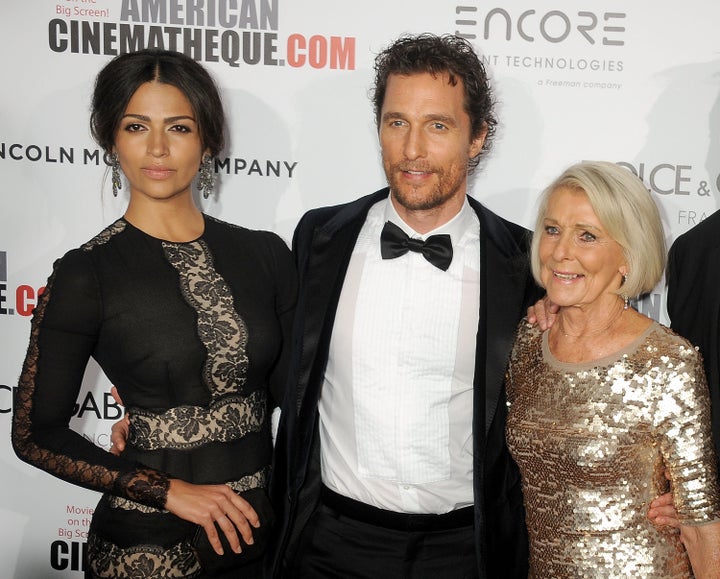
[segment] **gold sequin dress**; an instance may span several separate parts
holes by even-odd
[[[656,529],[646,517],[649,502],[668,488],[663,472],[666,465],[671,473],[676,508],[682,524],[699,524],[719,518],[720,509],[714,454],[710,431],[710,405],[700,354],[685,340],[655,322],[623,351],[591,363],[565,363],[555,359],[548,348],[547,333],[521,323],[509,366],[507,388],[509,411],[506,434],[508,446],[520,469],[530,543],[530,576],[535,578],[568,577],[692,577],[691,566],[675,529]]]

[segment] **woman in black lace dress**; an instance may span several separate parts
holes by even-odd
[[[58,259],[34,314],[28,351],[20,379],[12,430],[13,446],[19,458],[62,479],[104,493],[93,518],[88,539],[87,577],[205,577],[190,541],[200,525],[217,553],[222,551],[220,535],[227,539],[226,550],[247,547],[258,530],[260,509],[238,495],[245,490],[266,488],[272,453],[269,413],[282,394],[286,345],[296,288],[293,262],[284,241],[272,233],[243,229],[202,214],[193,200],[192,183],[195,178],[206,195],[212,187],[213,158],[223,147],[224,114],[216,86],[203,68],[190,58],[169,51],[144,51],[118,56],[97,75],[90,126],[97,143],[111,156],[114,193],[122,183],[120,171],[125,175],[130,197],[126,213],[89,242]],[[67,427],[89,357],[97,360],[125,403],[130,414],[130,437],[122,457],[105,452]],[[229,572],[232,577],[259,577],[257,563]]]

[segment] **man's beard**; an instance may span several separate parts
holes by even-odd
[[[410,169],[403,165],[395,165],[391,166],[385,165],[386,176],[394,199],[404,208],[411,211],[431,210],[441,206],[454,197],[465,180],[465,175],[451,168],[450,172],[443,170],[431,170],[434,181],[431,185],[425,184],[415,187],[403,181],[400,175],[401,169]],[[411,170],[424,171],[428,168],[413,167]]]

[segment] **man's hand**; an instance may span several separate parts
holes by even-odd
[[[680,522],[677,518],[677,514],[673,502],[673,494],[669,492],[658,497],[650,503],[650,508],[647,516],[654,525],[661,526],[669,526],[679,528]]]
[[[119,456],[124,451],[127,440],[129,436],[129,419],[126,412],[122,419],[113,424],[111,428],[111,443],[110,452],[115,455]],[[111,393],[115,401],[122,407],[123,403],[119,395],[115,386],[112,386]]]
[[[537,324],[542,331],[549,329],[555,321],[559,307],[548,299],[547,295],[533,305],[528,308],[527,313],[527,318],[529,323],[534,325]]]

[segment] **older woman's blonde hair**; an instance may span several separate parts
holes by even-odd
[[[629,297],[635,297],[650,292],[660,280],[664,269],[666,252],[664,232],[657,206],[642,181],[629,171],[613,163],[598,161],[587,161],[570,166],[551,184],[542,193],[531,246],[531,265],[534,278],[541,286],[540,271],[539,244],[544,228],[544,224],[549,198],[560,187],[585,193],[596,215],[607,232],[622,248],[628,265],[627,278],[617,293]]]

